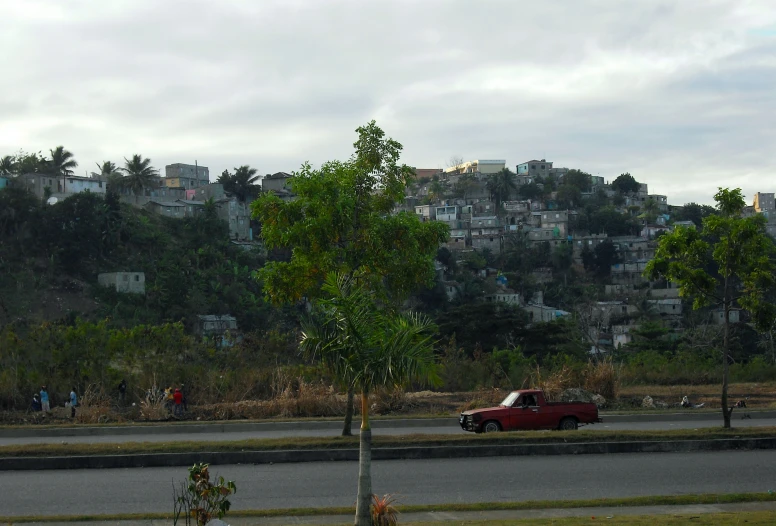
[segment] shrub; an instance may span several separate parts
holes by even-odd
[[[200,463],[189,468],[188,483],[182,482],[180,486],[180,493],[174,489],[174,524],[175,526],[183,513],[186,526],[192,525],[192,518],[197,526],[204,526],[214,518],[222,519],[232,505],[228,497],[236,492],[236,487],[234,481],[225,481],[223,477],[217,476],[212,483],[210,479],[209,464]]]
[[[372,497],[371,514],[373,526],[394,526],[398,524],[398,512],[394,505],[397,500],[392,496],[387,494],[382,497],[373,494]]]
[[[613,400],[617,398],[619,387],[619,375],[616,367],[611,359],[607,358],[596,362],[590,361],[583,371],[584,385],[585,390],[598,394],[609,400]]]

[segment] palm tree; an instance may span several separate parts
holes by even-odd
[[[151,161],[148,157],[144,159],[141,154],[134,154],[131,159],[125,159],[125,167],[118,169],[126,173],[121,182],[137,195],[144,189],[151,186],[158,176],[158,171],[150,165]]]
[[[51,157],[49,164],[50,169],[54,175],[61,176],[63,177],[62,193],[66,193],[66,178],[73,175],[74,173],[73,169],[77,167],[78,163],[75,161],[72,153],[64,149],[64,146],[59,146],[50,151]]]
[[[372,494],[371,475],[371,429],[369,419],[369,394],[377,387],[402,385],[410,381],[435,379],[433,344],[433,326],[428,319],[420,315],[401,315],[378,308],[374,293],[366,288],[357,278],[338,273],[329,273],[321,289],[327,299],[317,303],[318,319],[309,319],[304,322],[300,346],[305,353],[319,358],[343,382],[361,392],[361,422],[358,491],[355,521],[356,526],[371,526],[370,506]]]
[[[512,192],[516,192],[518,188],[514,173],[506,167],[500,171],[488,177],[487,186],[490,193],[491,199],[496,205],[497,215],[501,210],[501,204],[509,199]]]
[[[232,184],[232,191],[241,202],[245,202],[249,198],[258,195],[258,187],[255,183],[261,178],[257,174],[257,169],[251,168],[248,164],[235,168],[234,174],[231,176]]]
[[[8,176],[12,175],[15,171],[16,165],[14,156],[7,156],[0,158],[0,175],[4,176]]]
[[[122,183],[123,177],[121,174],[120,168],[114,163],[110,161],[103,161],[103,164],[96,163],[99,171],[90,173],[92,178],[99,179],[106,181],[108,187],[112,188],[120,186]]]

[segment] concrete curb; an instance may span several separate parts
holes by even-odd
[[[170,425],[166,424],[134,426],[106,426],[15,428],[0,428],[0,438],[45,437],[69,437],[119,435],[125,436],[142,435],[187,435],[199,433],[266,432],[304,429],[337,430],[342,429],[342,422],[338,420],[324,421],[311,421],[210,423],[199,423]],[[721,412],[688,412],[669,413],[607,415],[601,412],[604,423],[661,422],[722,420]],[[419,418],[372,420],[372,427],[377,429],[394,428],[426,428],[459,427],[457,417]],[[776,411],[750,411],[751,419],[761,419],[776,418]]]
[[[729,439],[707,440],[611,442],[470,446],[440,446],[393,448],[376,448],[372,450],[372,460],[443,459],[481,457],[642,453],[749,450],[776,449],[776,438]],[[358,461],[359,449],[327,449],[323,450],[294,450],[184,453],[44,457],[0,457],[0,471],[23,470],[82,469],[100,469],[189,466],[199,462],[206,462],[214,465],[352,461]]]

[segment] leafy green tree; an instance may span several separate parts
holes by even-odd
[[[577,169],[571,169],[563,176],[563,184],[575,187],[581,192],[587,192],[591,190],[592,184],[592,177],[590,174]]]
[[[151,159],[147,158],[144,159],[141,154],[134,154],[131,159],[125,159],[125,167],[119,169],[125,174],[122,182],[125,187],[129,189],[138,196],[144,189],[152,187],[158,178],[158,171],[151,166]]]
[[[614,180],[611,184],[612,189],[621,194],[630,194],[638,192],[640,185],[638,181],[629,173],[623,173]]]
[[[371,526],[370,506],[372,495],[371,470],[371,427],[369,417],[369,396],[376,388],[402,386],[414,381],[436,380],[436,375],[433,350],[433,325],[427,318],[417,315],[402,315],[378,307],[378,297],[355,276],[329,272],[321,290],[326,299],[317,302],[318,318],[304,322],[301,343],[302,350],[309,355],[316,356],[341,379],[346,379],[361,393],[361,423],[358,489],[355,519],[356,526]]]
[[[768,299],[767,295],[775,285],[774,243],[765,231],[765,220],[761,215],[745,218],[741,216],[745,203],[740,189],[720,189],[715,196],[717,214],[704,217],[702,230],[678,228],[660,238],[655,257],[647,265],[645,275],[651,279],[661,278],[677,282],[682,297],[692,297],[694,310],[711,305],[723,308],[724,315],[722,359],[723,363],[722,404],[724,427],[730,428],[732,407],[728,407],[728,387],[731,344],[730,339],[730,312],[736,305],[750,312],[757,326],[767,330],[776,315],[776,307]]]
[[[620,257],[613,243],[608,239],[597,245],[591,253],[581,255],[587,270],[593,271],[596,276],[600,278],[604,278],[610,275],[612,265],[621,262]]]
[[[701,228],[703,223],[704,218],[717,212],[714,207],[707,205],[702,205],[692,202],[686,204],[675,213],[673,219],[676,221],[693,221],[697,228]]]
[[[496,173],[488,176],[487,184],[487,188],[490,194],[490,199],[495,203],[497,214],[501,216],[502,206],[502,202],[509,200],[511,195],[517,192],[518,188],[516,177],[514,173],[509,168],[505,168]]]
[[[539,198],[543,195],[543,191],[536,182],[531,182],[531,183],[519,186],[518,193],[520,197],[526,200],[531,200]]]
[[[29,173],[47,173],[50,168],[50,163],[40,152],[34,153],[28,153],[21,150],[14,157],[14,170],[17,175],[23,175]]]
[[[253,217],[262,223],[262,239],[268,249],[291,249],[291,259],[270,261],[257,273],[268,299],[276,304],[293,304],[305,298],[313,300],[320,297],[323,280],[333,270],[364,280],[386,302],[400,302],[421,285],[431,286],[435,275],[433,260],[439,245],[448,238],[448,226],[440,222],[421,222],[415,214],[404,213],[392,214],[395,205],[404,199],[404,190],[415,174],[411,168],[398,162],[403,145],[392,139],[386,139],[383,131],[373,121],[357,129],[358,139],[354,144],[355,153],[347,162],[333,161],[325,163],[317,171],[306,162],[289,183],[297,199],[285,202],[270,193],[261,195],[252,205]],[[352,412],[353,389],[348,390],[348,406],[343,434],[349,435]]]
[[[473,191],[477,184],[476,179],[474,174],[470,173],[466,173],[461,175],[456,183],[453,188],[453,192],[455,196],[464,199]]]
[[[607,206],[600,209],[592,211],[590,213],[587,225],[590,232],[596,234],[605,233],[611,236],[632,235],[637,234],[641,227],[636,223],[626,214],[622,214],[616,210],[613,206]]]
[[[257,173],[257,169],[253,168],[248,165],[243,165],[234,169],[233,175],[226,170],[219,176],[216,182],[222,184],[225,191],[236,196],[239,201],[244,202],[254,198],[260,194],[260,186],[256,184],[260,177]]]
[[[559,205],[563,208],[567,208],[572,209],[577,207],[581,202],[582,198],[582,194],[579,187],[563,183],[557,190],[557,200]]]

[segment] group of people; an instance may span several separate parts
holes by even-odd
[[[43,385],[39,393],[33,395],[32,407],[33,411],[41,411],[45,413],[50,413],[51,410],[49,394],[45,385]],[[78,398],[75,387],[73,387],[69,395],[69,401],[66,405],[66,407],[70,407],[71,411],[71,418],[75,418],[76,414],[76,408],[78,405]]]
[[[171,413],[178,417],[182,416],[183,412],[187,410],[187,400],[185,387],[183,384],[178,388],[169,387],[163,390],[149,389],[146,393],[146,401],[149,403],[163,403],[165,408]]]

